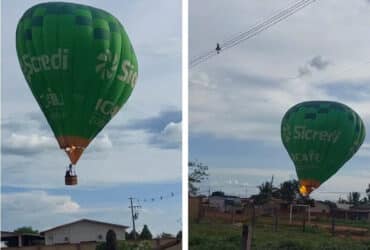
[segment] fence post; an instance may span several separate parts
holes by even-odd
[[[197,223],[199,224],[202,218],[204,213],[202,203],[202,201],[200,197],[198,197],[197,201],[198,205],[197,203],[198,207],[198,211],[197,215],[196,222]]]
[[[234,224],[235,222],[235,210],[233,205],[232,208],[232,214],[231,223]]]
[[[247,224],[243,224],[242,235],[241,250],[251,250],[252,232],[252,227],[251,227]]]
[[[160,250],[161,249],[160,238],[159,236],[156,240],[155,238],[155,243],[156,245],[155,249],[158,250]]]
[[[253,203],[252,210],[252,227],[254,228],[256,224],[256,215],[255,206]]]
[[[278,222],[278,216],[277,207],[275,207],[273,208],[274,218],[274,232],[277,232]]]
[[[305,232],[306,224],[306,211],[304,211],[303,218],[303,232]]]
[[[335,220],[334,211],[332,207],[331,212],[331,230],[332,236],[335,236]]]

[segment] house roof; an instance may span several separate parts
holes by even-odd
[[[41,232],[43,234],[50,231],[54,231],[53,230],[65,227],[75,224],[83,222],[86,222],[96,224],[112,226],[116,227],[125,228],[123,229],[129,228],[128,226],[116,224],[104,222],[94,220],[86,219],[81,219],[73,222],[60,225],[46,230]]]
[[[2,239],[3,237],[7,237],[24,236],[39,237],[43,237],[42,238],[44,237],[37,233],[21,233],[13,232],[5,231],[1,231],[1,235]]]

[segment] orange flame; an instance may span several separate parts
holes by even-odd
[[[299,185],[299,191],[301,194],[301,195],[306,197],[307,196],[313,191],[320,186],[321,183],[320,182],[315,180],[311,180],[303,179],[304,180],[300,180]]]

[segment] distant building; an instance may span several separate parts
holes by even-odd
[[[27,246],[40,245],[44,244],[44,238],[43,236],[39,234],[29,233],[21,233],[11,232],[1,231],[1,248],[5,247],[18,247]]]
[[[341,203],[337,202],[336,205],[337,208],[343,210],[350,210],[351,206],[351,204]]]
[[[330,213],[330,207],[326,202],[318,201],[315,200],[314,202],[314,206],[310,208],[310,212],[313,214],[329,215]]]
[[[217,193],[215,192],[208,198],[209,202],[209,206],[217,209],[218,210],[222,212],[231,212],[233,208],[234,209],[241,209],[241,198],[236,196],[225,195],[221,192]]]
[[[345,208],[345,209],[340,207],[336,209],[335,210],[334,212],[336,217],[339,218],[347,220],[356,220],[369,221],[370,223],[370,205],[366,204],[362,204],[355,207]]]
[[[82,219],[77,221],[55,227],[42,232],[45,237],[45,244],[48,245],[61,244],[70,243],[93,242],[101,242],[105,241],[106,233],[111,229],[115,232],[118,240],[125,240],[125,234],[128,227],[123,225],[114,224],[91,220],[86,219]]]

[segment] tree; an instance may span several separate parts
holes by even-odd
[[[179,243],[182,239],[182,231],[181,230],[177,233],[176,238]]]
[[[190,162],[188,163],[189,171],[189,176],[188,180],[189,184],[189,193],[193,195],[196,195],[199,190],[200,189],[196,187],[196,185],[206,179],[209,175],[207,172],[208,170],[208,166],[202,164],[202,163],[194,161],[195,162]]]
[[[172,234],[164,232],[162,232],[161,237],[162,238],[173,238],[174,236]]]
[[[370,184],[368,184],[368,188],[366,190],[367,200],[370,201]]]
[[[152,235],[147,225],[144,225],[140,235],[139,238],[142,240],[148,240],[152,239]]]
[[[223,191],[214,191],[216,192],[212,192],[211,196],[218,196],[222,197],[226,195],[225,194]]]
[[[360,198],[361,194],[358,192],[350,192],[348,196],[348,202],[353,205],[356,206],[360,203]]]
[[[118,250],[118,246],[117,242],[116,233],[112,230],[111,229],[109,230],[108,231],[106,235],[106,248],[104,249],[109,250]]]
[[[33,229],[31,226],[24,226],[19,228],[13,231],[16,233],[26,233],[37,234],[39,233],[38,230]]]
[[[281,199],[286,201],[291,202],[296,199],[299,195],[299,184],[297,180],[288,180],[290,181],[286,181],[280,184],[280,188],[279,190]]]
[[[126,232],[125,236],[127,237],[124,237],[128,240],[134,240],[135,239],[134,236],[134,231],[133,230],[129,233]],[[136,232],[135,232],[136,236],[136,240],[137,239],[141,236]]]
[[[346,204],[349,202],[347,200],[341,197],[339,197],[338,202],[340,204]]]

